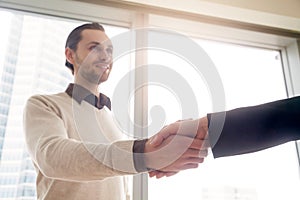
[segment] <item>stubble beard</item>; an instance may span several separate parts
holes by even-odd
[[[93,84],[98,84],[98,85],[102,82],[106,81],[108,79],[102,80],[103,75],[104,76],[106,76],[105,73],[107,72],[100,73],[100,74],[93,69],[92,63],[89,63],[83,60],[82,60],[77,56],[75,60],[77,64],[79,67],[79,72],[78,70],[79,75],[87,81]]]

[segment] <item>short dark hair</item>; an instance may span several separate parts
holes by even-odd
[[[67,47],[75,51],[77,50],[77,45],[80,41],[82,38],[81,32],[84,30],[88,29],[93,30],[99,30],[105,32],[105,30],[102,25],[101,25],[97,23],[93,22],[94,23],[88,23],[81,25],[77,27],[73,30],[72,30],[67,39],[66,42],[65,48],[67,48]],[[66,59],[65,65],[72,71],[72,74],[74,74],[74,69],[73,64],[69,63]]]

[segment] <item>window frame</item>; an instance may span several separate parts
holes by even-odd
[[[16,10],[22,12],[27,12],[65,18],[89,21],[98,21],[104,24],[112,25],[130,28],[153,26],[180,32],[189,36],[238,44],[275,49],[280,50],[281,54],[287,93],[289,97],[300,95],[300,31],[290,30],[286,27],[273,27],[257,22],[238,21],[238,15],[235,19],[231,19],[220,16],[213,16],[206,13],[197,13],[172,9],[167,8],[122,1],[118,2],[114,1],[103,1],[93,4],[80,1],[60,1],[56,0],[50,1],[28,0],[2,0],[0,3],[0,8]],[[143,87],[141,95],[135,95],[135,109],[134,118],[136,123],[143,124],[147,123],[148,104],[147,99],[147,87]],[[147,174],[134,176],[133,199],[148,199],[147,190]],[[135,68],[148,61],[145,53],[135,57]],[[135,74],[135,84],[147,80],[147,71],[142,71],[141,74]],[[295,142],[298,153],[299,167],[300,172],[300,142]],[[141,41],[145,41],[145,36],[141,36],[136,39],[137,46]],[[143,137],[147,136],[146,130],[142,133],[135,133],[136,136]],[[256,12],[247,10],[248,14],[252,14],[252,19]],[[173,23],[166,23],[167,19],[175,22]],[[181,20],[188,23],[175,23]],[[237,13],[240,13],[240,9],[236,8]],[[196,30],[196,26],[202,28]],[[88,14],[83,11],[89,10]],[[264,16],[272,16],[267,14]],[[283,21],[289,19],[285,18]]]

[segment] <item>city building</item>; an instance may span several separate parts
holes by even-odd
[[[35,180],[36,174],[31,161],[27,153],[24,138],[22,123],[22,114],[27,98],[33,94],[38,93],[53,93],[63,91],[72,79],[72,75],[64,65],[64,45],[68,32],[74,27],[74,23],[14,13],[6,14],[10,19],[10,23],[8,27],[1,27],[9,29],[8,38],[2,38],[6,41],[6,47],[5,56],[1,68],[0,97],[0,150],[1,154],[0,171],[0,200],[7,200],[15,199],[22,200],[32,200],[36,199],[35,186]]]

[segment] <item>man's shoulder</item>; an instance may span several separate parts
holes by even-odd
[[[48,105],[50,104],[54,105],[52,104],[70,103],[68,102],[72,99],[64,92],[59,92],[61,93],[51,94],[35,94],[29,97],[27,101],[27,103],[40,104]]]
[[[64,92],[59,92],[61,93],[49,94],[35,94],[31,96],[28,98],[29,100],[32,99],[61,99],[59,98],[67,99],[69,96]]]

